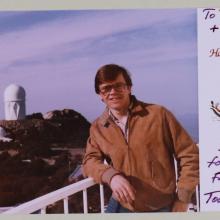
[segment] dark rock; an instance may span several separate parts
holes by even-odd
[[[30,200],[55,190],[69,184],[68,179],[70,174],[82,160],[82,156],[78,155],[74,156],[69,151],[74,148],[85,148],[87,139],[89,134],[90,123],[79,113],[70,109],[65,109],[61,111],[56,110],[50,112],[43,116],[41,113],[37,113],[27,116],[25,120],[13,120],[9,121],[3,120],[0,121],[0,126],[4,128],[7,133],[8,137],[12,138],[12,142],[0,142],[0,206],[13,206]],[[79,206],[83,204],[75,204]],[[73,208],[78,210],[78,207]],[[99,193],[99,191],[94,193]]]
[[[44,119],[42,113],[34,113],[30,115],[28,115],[27,114],[26,119]]]

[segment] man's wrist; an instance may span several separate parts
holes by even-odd
[[[120,173],[120,172],[111,167],[105,171],[102,176],[102,182],[106,183],[110,186],[111,181],[112,179],[115,175],[119,175]]]

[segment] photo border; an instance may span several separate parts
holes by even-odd
[[[214,7],[219,7],[220,5],[219,0],[208,0],[210,1],[202,0],[190,0],[192,1],[184,0],[179,1],[175,0],[134,0],[121,0],[121,3],[117,0],[79,0],[63,0],[18,0],[20,1],[14,0],[1,0],[0,5],[0,10],[69,10],[76,9],[74,10],[89,9],[130,9],[153,8],[191,8]]]
[[[35,10],[70,10],[93,9],[121,9],[162,8],[192,8],[215,7],[220,7],[220,0],[211,0],[207,1],[203,0],[180,1],[174,0],[156,0],[125,0],[120,2],[116,0],[60,0],[1,0],[0,5],[0,11]],[[17,216],[9,215],[0,215],[0,219],[17,220],[36,219],[36,217],[39,219],[45,219],[47,220],[52,219],[54,220],[62,218],[63,219],[70,219],[77,218],[77,220],[83,220],[87,219],[92,220],[97,220],[105,218],[105,220],[109,220],[113,218],[114,215],[114,219],[118,220],[124,219],[128,220],[132,219],[147,220],[145,219],[156,220],[162,220],[168,218],[171,220],[176,219],[183,220],[191,219],[195,220],[199,219],[216,219],[220,217],[220,211],[218,212],[209,212],[187,213],[150,213],[124,214],[74,214],[62,215],[58,214],[42,215],[15,215]]]

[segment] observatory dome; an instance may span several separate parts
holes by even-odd
[[[5,89],[4,94],[4,100],[5,102],[18,101],[24,101],[25,99],[25,92],[24,88],[20,86],[15,84],[12,84],[10,85]]]

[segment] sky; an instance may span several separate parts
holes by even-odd
[[[165,106],[175,114],[177,118],[186,115],[198,115],[198,97],[197,48],[197,38],[196,9],[143,9],[139,10],[90,10],[44,11],[26,11],[0,12],[0,93],[1,97],[0,108],[0,119],[4,119],[4,107],[3,94],[6,87],[12,83],[22,86],[26,92],[26,113],[30,114],[38,112],[45,113],[52,110],[61,110],[65,108],[73,109],[81,113],[85,118],[91,122],[102,113],[104,106],[94,91],[94,79],[97,69],[104,64],[115,63],[123,66],[130,71],[133,82],[132,92],[139,99],[146,102],[159,104]]]

